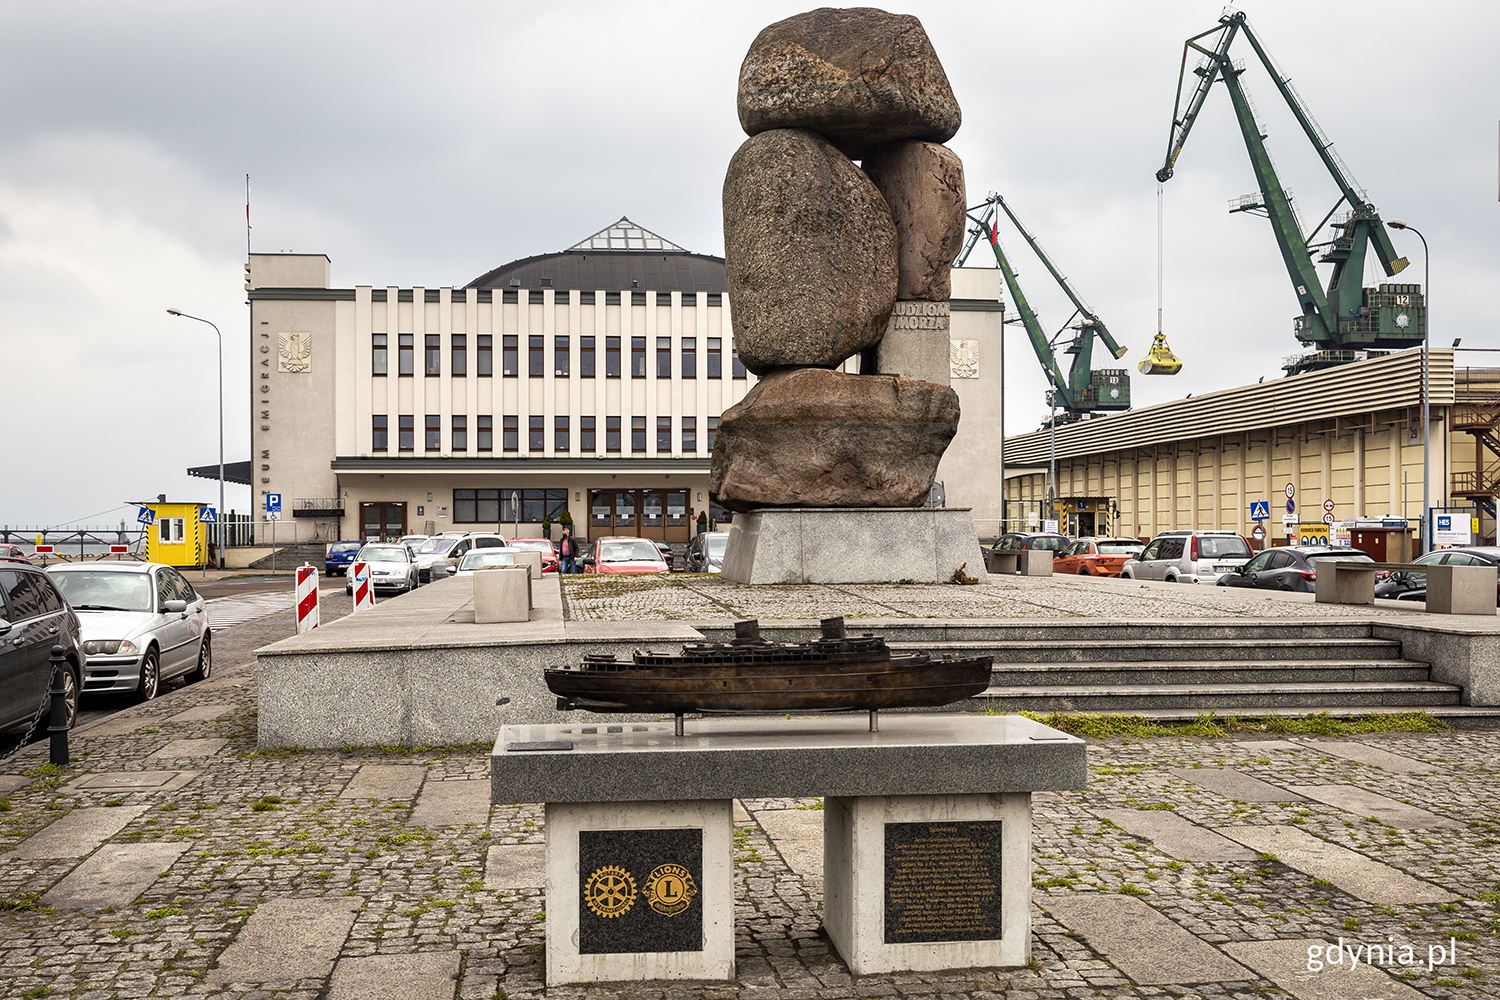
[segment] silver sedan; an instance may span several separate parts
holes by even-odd
[[[85,655],[83,692],[129,692],[142,702],[156,697],[164,680],[185,675],[190,682],[206,679],[212,671],[211,635],[204,600],[175,568],[157,563],[110,563],[97,562],[50,566],[48,572],[82,622],[82,649]]]
[[[346,571],[346,594],[353,594],[354,565],[363,563],[368,565],[371,585],[374,590],[388,589],[404,592],[414,590],[419,584],[416,560],[406,545],[397,543],[369,543],[361,549]]]

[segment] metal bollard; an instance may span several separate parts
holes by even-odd
[[[49,659],[52,671],[49,693],[51,699],[49,732],[51,737],[50,748],[50,763],[65,766],[69,764],[69,745],[67,711],[65,700],[66,690],[65,677],[67,670],[64,646],[53,645]]]

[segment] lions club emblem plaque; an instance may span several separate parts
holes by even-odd
[[[697,828],[583,831],[579,832],[579,954],[703,951],[702,909],[697,900],[702,876],[702,830]]]

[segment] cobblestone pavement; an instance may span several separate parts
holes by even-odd
[[[676,574],[627,577],[585,574],[563,577],[567,617],[576,620],[652,620],[709,621],[742,618],[811,620],[839,614],[851,618],[910,618],[1026,620],[1098,618],[1120,620],[1249,619],[1295,615],[1311,619],[1421,615],[1421,605],[1405,608],[1315,604],[1311,595],[1285,594],[1198,585],[1174,585],[1123,580],[1073,577],[991,577],[991,583],[971,586],[920,584],[815,585],[738,585],[709,574]]]
[[[47,774],[45,746],[28,750],[0,768],[0,900],[0,997],[349,997],[361,963],[390,958],[380,969],[439,968],[436,994],[468,1000],[611,997],[806,1000],[889,996],[1006,998],[1143,997],[1500,996],[1500,783],[1500,733],[1489,731],[1252,741],[1181,739],[1116,740],[1092,744],[1087,790],[1038,795],[1034,815],[1033,965],[1027,968],[852,977],[820,928],[821,875],[787,864],[770,812],[819,809],[818,799],[751,800],[736,822],[738,978],[728,983],[544,986],[541,889],[485,889],[490,848],[543,842],[540,806],[496,806],[485,821],[437,825],[413,821],[420,800],[436,783],[488,778],[488,747],[257,753],[252,649],[292,632],[290,611],[219,633],[216,675],[74,734],[72,768]],[[1316,974],[1259,967],[1237,982],[1197,982],[1191,966],[1153,975],[1108,932],[1072,925],[1078,900],[1147,906],[1224,957],[1251,942],[1288,941],[1300,956],[1312,945],[1411,945],[1415,964],[1328,965]],[[332,932],[320,923],[328,961],[258,971],[229,950],[266,931],[266,916],[286,901],[350,913]],[[341,798],[350,780],[375,764],[417,768],[406,790]],[[139,887],[83,876],[110,856],[153,848],[165,859],[135,870]],[[160,782],[145,772],[186,773],[165,787],[130,787],[103,776],[122,773]],[[117,902],[69,907],[65,890],[81,881],[83,891],[119,895]],[[1325,846],[1317,851],[1239,847],[1272,836]],[[1203,843],[1215,829],[1232,849],[1207,862]],[[325,621],[347,611],[346,597],[324,593]],[[1432,946],[1452,944],[1457,958],[1428,965]],[[1171,958],[1177,945],[1165,939],[1146,956]]]

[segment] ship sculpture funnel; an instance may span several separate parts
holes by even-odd
[[[735,622],[735,642],[760,642],[758,619],[749,619]]]
[[[846,637],[845,622],[842,616],[820,619],[822,638],[832,640],[841,640]]]

